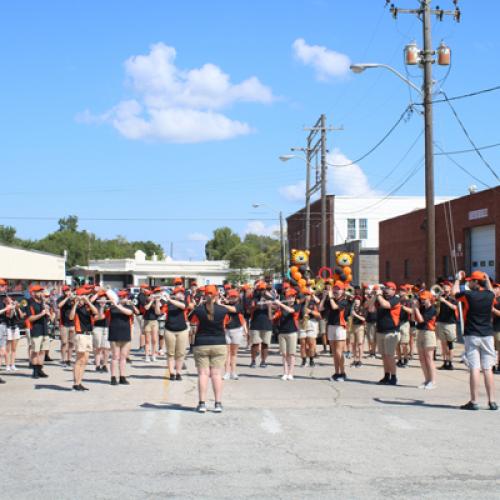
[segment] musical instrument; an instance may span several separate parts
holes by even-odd
[[[433,296],[438,298],[442,296],[444,294],[444,290],[443,289],[439,284],[435,284],[430,288],[430,292],[431,292]]]
[[[323,279],[319,279],[314,283],[316,284],[312,287],[310,288],[315,292],[319,293],[323,293],[324,290],[326,285],[326,281]]]
[[[119,298],[117,294],[113,290],[109,289],[105,291],[107,296],[112,302],[117,303],[119,302]]]
[[[355,295],[355,290],[353,286],[350,285],[345,288],[345,295],[348,297],[354,297]]]

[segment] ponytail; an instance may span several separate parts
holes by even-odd
[[[209,320],[212,321],[214,320],[214,305],[215,301],[213,296],[207,294],[206,299],[206,308]]]

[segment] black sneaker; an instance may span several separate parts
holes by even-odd
[[[490,410],[494,410],[494,411],[498,410],[498,406],[496,402],[491,402],[491,401],[488,403],[489,407]]]
[[[405,358],[403,363],[404,367],[408,367],[409,359],[407,358]]]
[[[176,377],[174,373],[170,373],[169,376],[170,381],[175,381],[176,379]]]
[[[252,361],[250,365],[250,368],[256,368],[256,362],[254,361]]]
[[[102,366],[101,369],[102,372],[107,373],[108,373],[108,367],[106,366]]]
[[[444,362],[442,366],[438,367],[437,370],[447,370],[448,368],[447,362]]]
[[[182,381],[182,377],[180,373],[177,373],[175,376],[175,380],[178,381]]]
[[[396,386],[397,384],[397,377],[394,375],[392,375],[387,383],[387,385],[391,385]]]
[[[215,402],[214,410],[212,410],[216,413],[220,413],[224,410],[223,409],[221,402]]]
[[[263,360],[260,364],[260,368],[267,368],[267,365]]]
[[[69,360],[65,362],[66,367],[71,367],[71,360],[70,362]]]
[[[47,378],[50,376],[44,372],[42,367],[39,367],[38,372],[39,377],[42,378]]]
[[[101,372],[102,370],[101,366],[96,366],[95,371],[97,372]]]
[[[40,378],[38,370],[38,367],[36,366],[33,367],[33,371],[32,378],[34,379],[38,379]]]
[[[345,382],[347,378],[345,373],[341,373],[338,377],[338,381],[340,381]]]
[[[398,360],[398,362],[396,364],[397,367],[401,367],[400,368],[404,366],[404,364],[402,360]]]
[[[471,410],[475,411],[479,410],[479,405],[476,403],[472,403],[470,400],[469,402],[465,404],[460,406],[460,409],[465,410]]]
[[[127,377],[121,376],[119,378],[119,384],[124,385],[130,385],[130,382],[125,378]]]
[[[82,386],[78,385],[74,385],[73,384],[72,389],[76,391],[80,391],[84,389],[79,388]]]
[[[302,360],[301,367],[305,367],[307,363],[307,362],[306,358],[302,358]]]
[[[116,377],[111,377],[111,381],[110,384],[114,386],[118,385],[118,381],[117,381]]]
[[[446,369],[447,370],[454,370],[454,367],[452,363],[450,362],[449,361]]]
[[[310,361],[309,365],[310,367],[314,367],[315,366],[315,362],[313,358],[311,358]]]
[[[81,384],[79,386],[79,390],[82,391],[89,391],[89,389]]]
[[[333,374],[330,378],[331,381],[338,381],[340,375],[335,373],[336,374]]]
[[[383,378],[380,381],[379,379],[378,385],[387,385],[389,382],[390,378],[389,374],[385,374]]]
[[[199,402],[198,407],[197,405],[196,411],[199,413],[205,413],[207,412],[207,408],[205,402]]]

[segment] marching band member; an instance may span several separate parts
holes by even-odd
[[[302,367],[305,367],[307,363],[307,357],[309,357],[309,367],[315,367],[316,345],[316,341],[319,331],[319,322],[321,315],[318,309],[317,299],[310,290],[304,291],[305,297],[301,308],[299,320],[300,329],[299,332],[299,338],[302,361]]]
[[[73,390],[80,391],[86,391],[89,389],[82,385],[82,379],[88,362],[89,356],[93,349],[93,322],[98,316],[98,310],[90,301],[89,296],[90,290],[81,288],[76,291],[77,298],[74,302],[70,314],[70,319],[74,321],[75,325],[75,345],[76,359],[73,370],[74,381]]]
[[[49,329],[49,322],[53,317],[53,313],[43,299],[43,294],[44,288],[39,285],[33,285],[30,289],[31,298],[28,302],[28,307],[29,315],[28,320],[30,327],[30,333],[31,343],[30,348],[31,354],[30,358],[33,371],[32,379],[45,378],[49,376],[43,371],[44,353],[48,349],[50,344]]]
[[[256,368],[256,359],[260,352],[261,357],[260,368],[267,368],[266,360],[267,360],[269,346],[271,342],[273,328],[272,323],[273,314],[271,297],[266,292],[267,288],[266,283],[262,281],[257,284],[255,288],[251,307],[250,330],[251,352],[251,361],[250,368]]]
[[[156,361],[159,335],[159,323],[158,319],[162,314],[161,288],[157,287],[149,295],[146,291],[147,301],[144,307],[143,313],[144,323],[145,347],[145,361],[147,362]]]
[[[328,340],[327,336],[328,324],[328,309],[321,310],[320,306],[319,309],[321,317],[319,323],[319,332],[321,337],[321,341],[323,346],[323,353],[327,353],[330,348],[330,354],[332,354]],[[331,281],[327,278],[324,282],[324,288],[323,293],[318,293],[320,304],[322,299],[331,289]]]
[[[361,297],[355,295],[351,310],[353,341],[352,343],[354,359],[353,364],[354,367],[362,367],[362,359],[364,347],[365,329],[366,319],[365,315],[366,313],[361,303]]]
[[[74,348],[75,332],[74,321],[70,319],[70,314],[73,304],[74,299],[72,289],[66,285],[62,287],[63,295],[58,299],[57,304],[59,311],[59,322],[61,361],[61,365],[71,367],[71,361]]]
[[[10,311],[5,312],[7,322],[6,325],[6,371],[18,371],[15,365],[16,359],[17,345],[20,338],[20,324],[22,324],[26,315],[21,308],[20,304],[11,298],[6,296],[4,299],[4,304],[11,307]]]
[[[344,351],[347,334],[346,328],[349,304],[344,295],[344,284],[341,282],[337,282],[333,285],[333,289],[329,289],[324,295],[319,306],[320,311],[326,311],[328,324],[327,333],[331,351],[333,356],[335,371],[331,378],[332,381],[340,381],[342,382],[346,380],[345,368]]]
[[[366,329],[365,332],[368,342],[368,347],[369,349],[368,356],[373,359],[376,355],[376,330],[377,314],[375,309],[370,310],[368,306],[369,300],[373,297],[374,292],[368,289],[365,289],[364,294],[365,301],[364,302],[366,323],[365,324]]]
[[[492,310],[493,318],[493,326],[495,338],[495,348],[497,352],[497,357],[498,365],[495,371],[496,374],[500,374],[500,283],[496,283],[494,286],[494,290],[495,298],[494,306]]]
[[[453,370],[453,353],[454,343],[457,337],[457,326],[458,308],[456,300],[451,295],[451,283],[445,282],[442,287],[444,292],[437,298],[440,304],[436,327],[436,333],[441,343],[444,364],[438,369]]]
[[[13,308],[13,306],[8,300],[7,296],[5,296],[0,307],[0,368],[1,366],[1,361],[4,357],[7,368],[9,366],[7,362],[6,355],[7,333],[7,327],[8,323],[7,314],[11,312]],[[2,291],[5,291],[6,283],[2,278],[0,284]],[[0,377],[0,384],[4,384],[5,380]]]
[[[106,309],[109,302],[105,290],[98,291],[97,297],[94,303],[98,311],[98,318],[94,321],[93,336],[93,344],[95,360],[96,371],[101,372],[108,373],[109,356],[110,346],[108,335],[107,321],[105,315]]]
[[[189,340],[189,329],[187,321],[188,305],[186,300],[185,291],[182,286],[177,286],[169,296],[165,300],[162,310],[166,315],[165,329],[165,333],[167,348],[167,364],[169,371],[170,380],[182,380],[181,373]]]
[[[240,298],[240,292],[235,289],[230,289],[227,294],[227,304],[221,304],[228,309],[230,320],[227,325],[226,334],[226,338],[228,353],[226,360],[224,380],[230,379],[235,380],[239,379],[238,375],[236,371],[238,351],[243,339],[248,337],[247,325],[244,316],[244,312]]]
[[[140,313],[137,317],[141,333],[140,338],[140,343],[139,348],[141,352],[145,352],[146,349],[144,327],[144,319],[143,314],[145,306],[148,301],[148,296],[150,292],[148,285],[144,283],[140,285],[140,290],[137,296],[137,307]]]
[[[295,363],[295,356],[297,347],[298,333],[298,322],[300,311],[303,305],[296,303],[297,292],[290,287],[285,293],[285,303],[278,299],[274,303],[279,307],[274,317],[278,322],[279,342],[280,350],[283,361],[283,371],[282,380],[294,380],[293,376]]]
[[[419,387],[420,389],[431,390],[436,388],[435,373],[434,352],[436,348],[436,341],[435,328],[437,312],[433,304],[433,296],[431,292],[427,291],[422,291],[419,295],[419,300],[415,300],[412,305],[413,313],[413,317],[417,324],[417,335],[416,340],[420,363],[424,377],[424,381]]]
[[[460,281],[465,278],[465,272],[460,271],[455,281],[451,292],[459,302],[463,302],[465,354],[470,376],[470,401],[460,407],[465,410],[479,410],[478,402],[480,373],[482,369],[490,410],[497,410],[498,406],[495,400],[494,382],[492,369],[496,361],[496,355],[494,347],[492,312],[495,297],[492,286],[487,275],[479,271],[475,271],[466,280],[469,284],[469,290],[461,291]]]
[[[194,352],[195,365],[198,371],[198,383],[199,403],[196,410],[201,413],[207,413],[206,398],[209,378],[211,379],[215,400],[214,412],[220,413],[223,409],[221,399],[222,399],[223,383],[221,371],[224,367],[227,348],[226,349],[225,329],[230,320],[227,309],[221,305],[217,303],[218,291],[215,285],[207,285],[204,290],[205,298],[193,311],[192,319],[197,325],[197,330],[195,335]]]
[[[129,292],[125,290],[118,291],[118,302],[111,293],[107,292],[107,296],[111,301],[111,305],[105,313],[108,323],[108,336],[111,346],[112,361],[111,362],[111,385],[130,385],[126,377],[126,371],[127,359],[129,354],[134,320],[134,315],[139,313],[138,309],[133,305],[129,299]]]
[[[396,347],[399,340],[400,300],[396,295],[396,285],[392,282],[386,282],[382,291],[379,287],[369,302],[369,309],[377,312],[377,348],[382,357],[383,362],[384,376],[378,383],[381,385],[397,385],[396,365],[395,358]]]
[[[411,302],[408,300],[407,295],[409,293],[409,289],[407,285],[400,285],[400,300],[401,304],[400,319],[400,339],[397,348],[397,354],[398,358],[397,367],[404,368],[408,366],[409,358],[410,328],[410,320],[412,312]]]

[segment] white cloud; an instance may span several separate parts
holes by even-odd
[[[327,192],[338,195],[357,196],[378,196],[381,194],[370,187],[368,178],[361,167],[357,164],[350,165],[351,160],[342,153],[339,149],[335,149],[327,155],[327,162],[333,166],[328,166],[327,179]],[[290,201],[296,201],[305,202],[305,188],[306,182],[303,180],[294,184],[283,186],[278,189],[282,197]]]
[[[248,124],[231,119],[219,111],[237,102],[271,103],[275,99],[270,88],[264,85],[254,76],[236,84],[231,83],[230,76],[222,71],[218,66],[208,63],[199,68],[184,70],[175,66],[176,50],[162,43],[152,45],[149,54],[132,56],[124,63],[128,87],[137,95],[135,99],[121,101],[110,110],[100,115],[93,115],[87,110],[77,115],[77,121],[85,123],[110,123],[124,136],[129,139],[148,139],[179,143],[187,143],[226,139],[251,133],[252,129]]]
[[[309,45],[301,38],[294,41],[292,46],[295,57],[305,65],[312,66],[315,70],[317,78],[322,81],[345,76],[349,74],[350,59],[347,55],[334,51],[323,46],[315,45]]]
[[[281,187],[279,189],[280,194],[286,199],[290,201],[303,201],[305,198],[305,192],[306,184],[304,180],[301,180],[294,184],[289,185]]]
[[[202,233],[196,232],[188,235],[187,239],[191,241],[198,241],[202,242],[210,240],[209,239],[209,237]]]
[[[279,232],[280,228],[278,224],[274,225],[268,225],[270,226],[265,225],[262,221],[255,220],[248,223],[246,228],[244,232],[245,235],[250,233],[255,234],[261,236],[276,236],[276,233]]]

